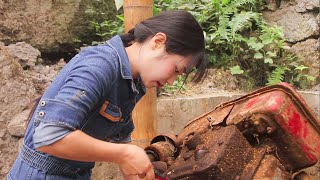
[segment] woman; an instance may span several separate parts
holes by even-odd
[[[134,145],[126,143],[131,141],[130,135],[134,128],[131,118],[131,112],[137,102],[145,93],[145,88],[160,87],[167,83],[171,85],[178,75],[190,73],[192,69],[197,68],[194,80],[198,81],[203,77],[207,61],[205,57],[204,39],[202,29],[192,15],[185,11],[167,11],[146,20],[138,24],[126,34],[114,37],[102,45],[87,48],[74,57],[62,70],[41,98],[32,115],[24,139],[24,143],[13,167],[7,176],[9,180],[26,179],[90,179],[92,169],[95,161],[104,161],[118,164],[123,174],[126,179],[137,179],[141,178],[154,179],[153,167],[144,150]]]

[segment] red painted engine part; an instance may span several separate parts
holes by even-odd
[[[161,144],[161,138],[157,137],[158,141],[152,141],[158,145],[152,145],[160,155],[162,161],[167,164],[167,174],[170,179],[210,179],[250,179],[254,178],[256,172],[262,172],[261,168],[268,168],[274,171],[281,169],[283,176],[289,176],[290,173],[296,172],[303,168],[314,165],[320,157],[320,128],[319,121],[299,94],[288,84],[283,83],[262,88],[237,99],[222,104],[218,106],[211,111],[191,120],[177,136],[171,136],[170,141],[166,136],[166,142]],[[266,158],[279,160],[272,166],[260,165]],[[167,153],[171,157],[165,157]]]

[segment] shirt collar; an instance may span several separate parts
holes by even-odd
[[[115,36],[106,42],[110,47],[114,49],[118,56],[119,60],[121,75],[123,79],[130,79],[132,84],[131,84],[133,91],[138,92],[137,88],[133,82],[132,72],[131,69],[129,61],[125,48],[121,39],[119,35],[117,35]],[[141,88],[145,94],[146,90],[146,89],[142,82],[141,83]],[[139,81],[141,81],[140,79],[139,77]]]
[[[122,41],[119,35],[117,35],[115,36],[106,42],[109,46],[110,46],[115,50],[117,54],[119,59],[121,75],[123,79],[131,79],[132,81],[132,74],[130,65],[129,60]]]

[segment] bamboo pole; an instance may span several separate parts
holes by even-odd
[[[135,129],[132,136],[133,143],[143,148],[147,146],[151,140],[156,134],[155,130],[156,124],[156,113],[157,115],[156,106],[156,88],[147,89],[146,94],[137,104],[133,112],[132,113],[132,117],[135,125]],[[138,23],[152,16],[153,14],[152,8],[153,6],[153,0],[124,0],[124,25],[126,33]]]

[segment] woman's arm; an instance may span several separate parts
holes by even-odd
[[[119,144],[111,143],[99,140],[92,137],[79,130],[76,130],[63,138],[54,143],[50,145],[40,147],[36,150],[58,157],[71,160],[90,162],[95,161],[100,161],[116,163],[119,165],[122,171],[125,176],[136,175],[140,175],[140,177],[146,175],[146,179],[153,179],[155,178],[151,162],[146,154],[143,149],[137,146],[130,144]]]

